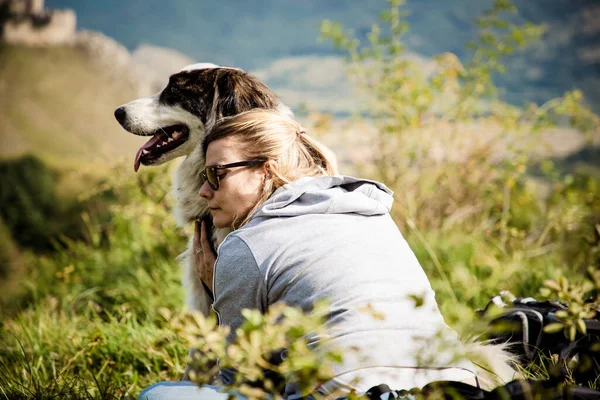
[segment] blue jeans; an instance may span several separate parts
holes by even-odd
[[[177,381],[179,382],[164,381],[152,385],[144,389],[140,394],[137,400],[168,400],[172,399],[191,400],[227,400],[228,392],[222,392],[222,387],[211,385],[206,385],[200,388],[195,383],[188,381]],[[412,395],[408,394],[400,399],[412,400],[416,399]],[[237,400],[248,400],[243,396],[237,394]],[[393,396],[389,396],[389,400],[393,400]]]
[[[151,385],[143,390],[138,397],[138,400],[168,400],[172,399],[191,400],[227,400],[228,396],[228,392],[221,392],[222,387],[210,385],[206,385],[200,388],[197,384],[189,381],[179,381],[175,382],[165,381]],[[247,400],[246,398],[238,394],[237,397],[240,400]]]

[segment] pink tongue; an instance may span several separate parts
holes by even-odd
[[[158,136],[154,136],[137,151],[134,163],[134,171],[136,172],[138,171],[142,155],[143,155],[143,151],[152,147],[159,141],[159,137]]]

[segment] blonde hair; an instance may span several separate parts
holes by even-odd
[[[209,144],[217,140],[234,136],[241,144],[239,150],[247,160],[265,158],[267,168],[270,178],[266,180],[261,197],[255,206],[248,214],[239,226],[244,225],[261,205],[280,187],[303,177],[314,177],[338,174],[335,159],[330,150],[325,147],[305,132],[301,125],[289,116],[275,111],[263,109],[254,109],[220,120],[205,138],[203,144],[203,153],[205,157]]]

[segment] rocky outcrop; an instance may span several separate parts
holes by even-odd
[[[43,0],[0,0],[0,7],[3,11],[4,21],[0,23],[1,41],[10,45],[37,47],[72,46],[83,51],[98,68],[98,72],[107,76],[113,80],[134,89],[139,96],[146,96],[156,91],[156,84],[154,76],[146,67],[136,64],[128,50],[121,44],[99,32],[76,29],[76,14],[72,9],[56,10],[44,9]]]
[[[38,46],[50,46],[68,44],[73,40],[76,29],[76,14],[72,9],[56,10],[45,10],[43,0],[0,0],[0,6],[3,12],[5,20],[0,23],[1,32],[0,36],[3,42],[15,45]]]

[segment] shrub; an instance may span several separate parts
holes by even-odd
[[[431,279],[446,317],[456,324],[461,318],[456,309],[468,320],[463,305],[483,306],[491,294],[507,289],[524,296],[535,294],[544,280],[564,274],[574,276],[586,270],[599,200],[597,177],[583,173],[576,175],[545,166],[542,179],[536,166],[547,164],[544,143],[557,124],[568,125],[582,131],[591,139],[600,137],[600,118],[588,108],[581,92],[576,90],[542,104],[510,105],[499,99],[493,77],[506,71],[502,59],[536,41],[544,32],[544,26],[512,23],[516,9],[510,1],[499,0],[476,21],[480,31],[477,40],[466,44],[472,51],[472,58],[463,62],[450,52],[434,57],[436,68],[427,74],[415,60],[406,56],[403,38],[408,29],[402,0],[390,0],[388,6],[362,43],[340,24],[324,21],[321,26],[322,36],[347,53],[349,76],[365,100],[361,114],[373,122],[377,130],[373,164],[362,169],[363,174],[386,183],[396,193],[393,215]],[[530,168],[536,170],[536,177],[529,173]]]
[[[0,215],[15,240],[20,246],[41,251],[48,251],[53,249],[57,243],[62,242],[63,238],[78,239],[83,237],[83,225],[79,215],[83,208],[80,204],[56,196],[54,189],[56,179],[52,171],[37,157],[29,155],[13,160],[6,160],[0,163],[0,185],[2,189],[0,193]]]
[[[121,398],[130,396],[154,381],[179,378],[183,372],[188,347],[167,325],[159,310],[179,311],[183,305],[183,291],[180,281],[180,272],[174,257],[185,248],[185,236],[176,227],[168,212],[173,201],[167,196],[169,183],[168,171],[160,168],[142,172],[137,179],[114,173],[114,180],[88,195],[86,200],[93,200],[110,190],[116,201],[109,207],[107,216],[98,218],[92,214],[83,213],[84,231],[87,241],[66,240],[54,252],[41,255],[27,251],[23,254],[26,270],[20,282],[21,290],[11,298],[3,315],[19,312],[14,317],[2,319],[0,333],[0,387],[9,398]],[[124,165],[116,165],[114,170],[122,170]]]

